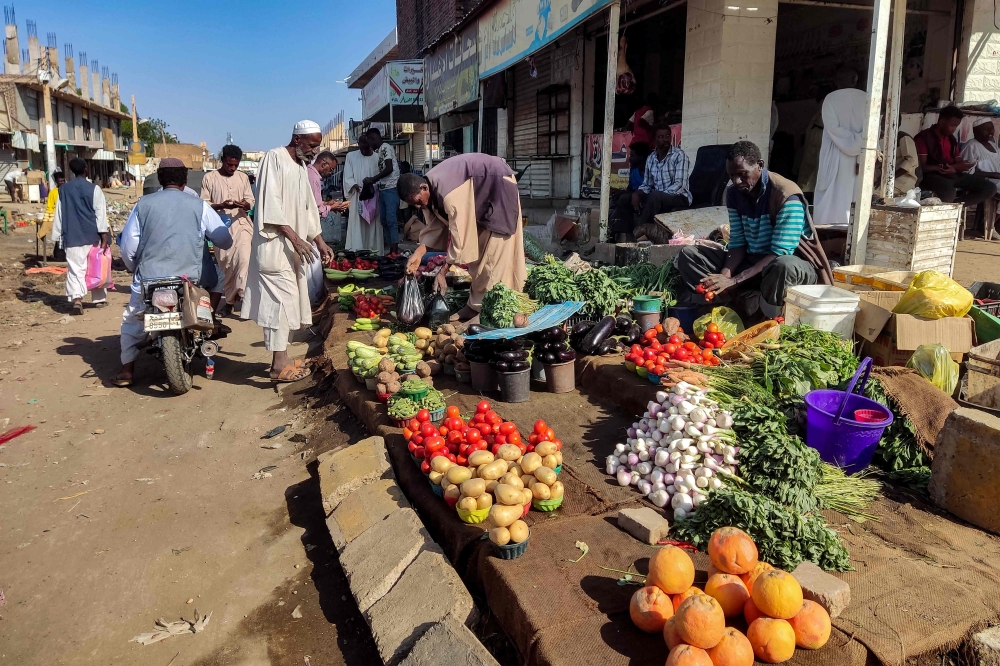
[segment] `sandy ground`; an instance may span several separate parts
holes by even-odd
[[[1000,282],[1000,241],[987,241],[981,240],[962,240],[958,244],[953,275],[954,279],[963,285],[968,286],[977,281]]]
[[[267,357],[257,325],[228,319],[235,332],[223,342],[213,381],[199,375],[187,396],[173,396],[165,386],[165,374],[152,357],[141,357],[134,389],[108,389],[101,383],[118,369],[118,328],[128,286],[110,295],[111,307],[68,318],[61,277],[24,275],[24,254],[35,250],[31,234],[26,228],[0,239],[0,431],[30,423],[38,428],[0,447],[0,591],[0,664],[302,665],[354,665],[379,663],[371,637],[351,598],[324,523],[313,462],[317,454],[366,436],[334,398],[310,379],[277,392],[266,379]],[[137,634],[153,631],[156,618],[192,619],[196,610],[213,615],[206,630],[145,647],[128,640]],[[261,434],[282,423],[291,427],[266,443]],[[251,475],[271,465],[271,477],[252,481]],[[306,354],[306,345],[297,345],[295,355]],[[261,448],[264,443],[281,444],[277,449]]]

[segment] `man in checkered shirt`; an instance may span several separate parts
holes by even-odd
[[[628,241],[636,227],[653,221],[654,215],[690,207],[692,197],[688,188],[689,159],[680,148],[671,146],[671,129],[665,125],[658,125],[655,129],[654,139],[655,149],[646,160],[644,181],[636,191],[621,195],[610,223],[610,235],[625,234]]]

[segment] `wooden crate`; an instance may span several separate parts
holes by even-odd
[[[916,208],[873,205],[871,209],[866,256],[863,263],[869,265],[884,266],[890,270],[919,272],[926,270],[936,270],[947,275],[952,276],[961,213],[963,204],[943,204]]]

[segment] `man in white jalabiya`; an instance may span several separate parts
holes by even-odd
[[[378,187],[372,186],[373,197],[363,202],[360,197],[364,179],[378,175],[378,158],[372,149],[366,136],[362,134],[358,138],[358,150],[349,152],[346,157],[343,178],[344,191],[350,202],[348,224],[345,249],[349,251],[371,250],[380,255],[384,253],[383,229],[378,216]]]
[[[260,164],[250,265],[241,316],[256,321],[264,330],[265,348],[273,353],[270,377],[274,382],[296,382],[310,375],[310,371],[298,360],[292,361],[286,352],[291,332],[313,325],[308,290],[308,264],[321,260],[325,266],[334,255],[322,238],[318,209],[310,186],[307,168],[317,153],[322,137],[319,124],[305,119],[295,125],[290,144],[267,151]]]
[[[858,78],[856,71],[842,67],[837,72],[835,81],[838,88],[827,95],[822,106],[823,132],[816,183],[813,218],[817,226],[827,225],[845,227],[849,224],[851,208],[855,192],[857,159],[863,149],[863,131],[867,113],[866,93],[854,87]]]

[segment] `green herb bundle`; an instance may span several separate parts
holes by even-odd
[[[805,394],[811,390],[837,387],[849,379],[857,369],[859,363],[852,350],[852,344],[833,333],[818,330],[806,325],[790,326],[782,325],[780,341],[774,345],[770,345],[751,363],[758,382],[779,399],[801,403]]]
[[[545,262],[532,268],[525,283],[525,291],[529,297],[541,304],[545,305],[567,301],[580,301],[584,300],[575,282],[575,275],[552,255],[546,255]]]
[[[761,495],[734,488],[723,488],[711,492],[706,500],[700,503],[696,512],[675,524],[672,532],[677,538],[689,541],[702,550],[706,550],[708,541],[715,530],[725,526],[738,526],[749,534],[757,546],[761,559],[790,572],[803,561],[808,560],[826,570],[841,571],[851,570],[849,553],[841,542],[836,532],[829,528],[818,514],[803,515]]]
[[[599,269],[615,281],[622,290],[625,296],[630,298],[639,295],[660,295],[664,306],[668,307],[676,304],[676,296],[680,280],[679,272],[675,270],[673,262],[668,261],[658,268],[647,262],[642,262],[626,266],[604,266]]]
[[[483,297],[480,316],[481,322],[486,326],[493,328],[508,328],[512,326],[514,317],[517,313],[532,314],[537,308],[537,303],[528,298],[525,294],[511,290],[502,283],[497,282]]]
[[[588,270],[576,276],[575,283],[586,303],[581,311],[583,315],[605,316],[614,314],[620,299],[624,296],[624,292],[617,283],[600,270]]]
[[[798,512],[805,513],[817,509],[818,503],[815,491],[821,472],[821,460],[818,452],[796,437],[785,434],[765,438],[754,446],[741,447],[739,455],[739,475],[756,491]]]

